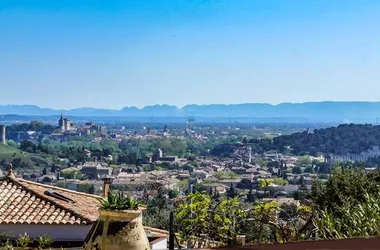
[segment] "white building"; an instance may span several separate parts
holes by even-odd
[[[349,162],[349,161],[358,162],[365,162],[369,160],[370,158],[374,158],[380,156],[380,148],[378,147],[374,147],[370,150],[366,151],[359,154],[336,155],[331,155],[329,161],[329,162],[333,164]]]

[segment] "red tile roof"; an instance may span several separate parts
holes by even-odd
[[[74,191],[15,178],[12,174],[0,179],[0,224],[75,224],[79,225],[86,224],[91,224],[97,220],[99,215],[98,212],[100,196],[91,195]],[[45,191],[55,191],[56,193],[72,200],[74,202],[69,202],[59,198],[48,195]]]

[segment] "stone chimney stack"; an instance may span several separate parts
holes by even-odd
[[[238,246],[245,246],[246,244],[246,236],[244,235],[237,235],[236,238],[236,242]]]
[[[6,125],[0,125],[0,139],[2,144],[6,144]]]
[[[108,197],[108,193],[110,189],[110,186],[113,182],[113,177],[106,177],[102,179],[103,183],[103,194],[106,199]]]
[[[8,172],[7,176],[10,177],[14,177],[13,171],[13,167],[12,163],[9,163],[8,168]]]

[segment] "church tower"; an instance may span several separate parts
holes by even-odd
[[[62,114],[61,112],[61,116],[58,123],[60,124],[58,124],[60,129],[62,130],[60,131],[64,131],[65,130],[64,125],[64,120]]]

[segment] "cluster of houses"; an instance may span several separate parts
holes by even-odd
[[[184,158],[165,156],[160,148],[156,150],[146,163],[151,166],[158,165],[164,162],[169,163],[170,168],[153,171],[145,171],[140,167],[126,165],[110,166],[104,162],[87,162],[75,166],[67,167],[62,167],[55,171],[45,171],[45,173],[28,173],[18,172],[23,179],[48,184],[64,186],[71,190],[76,191],[80,190],[83,185],[90,185],[93,193],[98,194],[102,192],[102,178],[107,177],[114,177],[113,185],[119,189],[134,195],[140,197],[146,192],[155,192],[160,188],[176,190],[180,193],[183,191],[177,186],[181,181],[186,180],[195,185],[201,183],[208,190],[213,193],[224,194],[229,191],[231,187],[236,188],[237,192],[243,194],[247,192],[248,186],[240,183],[252,183],[253,191],[260,193],[256,185],[260,179],[281,178],[288,180],[292,184],[284,185],[278,185],[274,183],[269,187],[275,196],[285,196],[290,197],[297,191],[300,185],[310,188],[316,175],[308,173],[293,174],[291,169],[296,166],[298,158],[275,153],[266,153],[262,158],[269,162],[276,162],[279,164],[271,164],[267,166],[262,166],[253,163],[252,159],[259,157],[252,153],[250,147],[243,145],[234,151],[232,158],[197,158],[194,162]],[[218,177],[218,172],[225,172],[234,174],[233,178],[223,177]],[[191,165],[196,162],[197,166]]]
[[[200,183],[211,195],[226,195],[233,189],[238,197],[246,197],[249,192],[262,199],[276,201],[280,204],[293,204],[298,206],[299,202],[295,195],[303,188],[310,189],[313,181],[318,175],[309,173],[292,173],[292,168],[297,167],[299,158],[275,153],[268,153],[261,156],[254,154],[249,146],[241,144],[233,153],[231,158],[199,157],[191,160],[164,156],[162,150],[158,149],[150,156],[149,164],[154,165],[166,162],[173,167],[151,171],[145,171],[141,167],[126,165],[110,166],[104,162],[87,162],[74,166],[46,170],[42,173],[29,173],[20,171],[17,178],[11,168],[0,180],[0,231],[11,229],[16,234],[27,232],[31,237],[37,237],[44,233],[49,233],[54,239],[79,244],[84,242],[93,225],[98,219],[99,197],[103,196],[106,189],[104,179],[112,177],[112,183],[113,187],[136,197],[142,197],[147,194],[152,197],[161,189],[176,190],[179,195],[176,199],[184,198],[185,189],[192,188]],[[167,233],[160,232],[153,228],[147,228],[147,234],[151,235],[152,249],[161,249],[167,242]],[[258,185],[261,179],[282,179],[288,181],[279,183],[272,182],[264,189]],[[260,167],[259,160],[265,161],[268,165]],[[87,191],[83,194],[83,186],[91,186]],[[313,160],[325,161],[324,157]],[[187,183],[188,187],[183,187],[182,183]],[[223,176],[217,173],[228,173]]]

